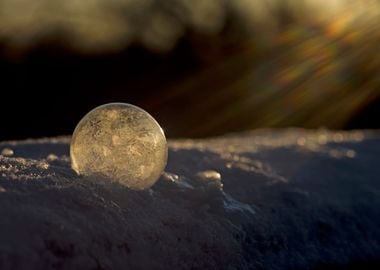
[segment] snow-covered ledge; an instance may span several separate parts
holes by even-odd
[[[325,130],[310,131],[298,129],[262,130],[203,140],[169,140],[169,159],[167,167],[160,179],[149,191],[134,191],[100,177],[80,177],[70,168],[69,153],[69,138],[65,137],[48,139],[7,142],[0,143],[0,269],[258,269],[314,269],[325,266],[364,269],[372,264],[380,265],[380,131],[333,132]]]

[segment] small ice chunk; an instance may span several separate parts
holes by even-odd
[[[197,173],[196,175],[200,180],[209,181],[221,181],[221,174],[218,172],[214,170],[205,170],[207,171],[202,171]]]
[[[3,150],[2,148],[1,155],[6,156],[12,156],[14,155],[14,151],[12,149],[8,148],[4,148]]]
[[[179,180],[179,176],[176,174],[168,172],[163,172],[162,175],[163,179],[168,180],[166,181],[177,182]]]
[[[52,153],[48,155],[46,159],[49,161],[54,161],[58,159],[58,156]]]
[[[36,164],[36,166],[37,168],[47,170],[49,168],[49,164],[43,161],[39,162]]]
[[[223,187],[223,185],[221,179],[221,174],[218,172],[214,170],[208,170],[199,172],[195,175],[198,180],[199,180],[205,184],[209,187],[215,187],[218,189],[222,189]]]
[[[194,189],[194,187],[190,184],[188,182],[185,178],[173,173],[168,172],[164,172],[163,171],[162,176],[164,180],[172,182],[178,185],[178,187],[188,189]]]

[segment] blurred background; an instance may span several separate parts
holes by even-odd
[[[109,102],[126,102],[140,106],[152,114],[160,123],[169,137],[206,137],[237,131],[268,127],[293,127],[346,129],[367,128],[380,128],[380,0],[136,0],[69,0],[63,1],[41,0],[0,0],[0,115],[1,119],[0,140],[18,139],[71,134],[81,117],[97,105]]]

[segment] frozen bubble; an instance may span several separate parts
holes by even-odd
[[[4,148],[1,152],[2,155],[5,156],[10,156],[14,155],[14,151],[12,149],[8,148]]]
[[[142,190],[151,187],[158,179],[166,165],[168,152],[166,139],[162,129],[152,116],[140,108],[129,104],[121,103],[110,103],[98,107],[88,113],[78,124],[73,134],[70,148],[70,152],[72,168],[80,175],[89,175],[100,174],[120,183],[130,188]]]

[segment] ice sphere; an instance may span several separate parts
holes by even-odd
[[[110,103],[98,107],[89,112],[78,124],[75,129],[72,138],[70,148],[71,166],[79,175],[102,175],[128,187],[134,189],[142,190],[150,187],[155,183],[166,166],[168,151],[166,139],[163,131],[160,126],[152,116],[142,109],[133,105],[124,103]]]

